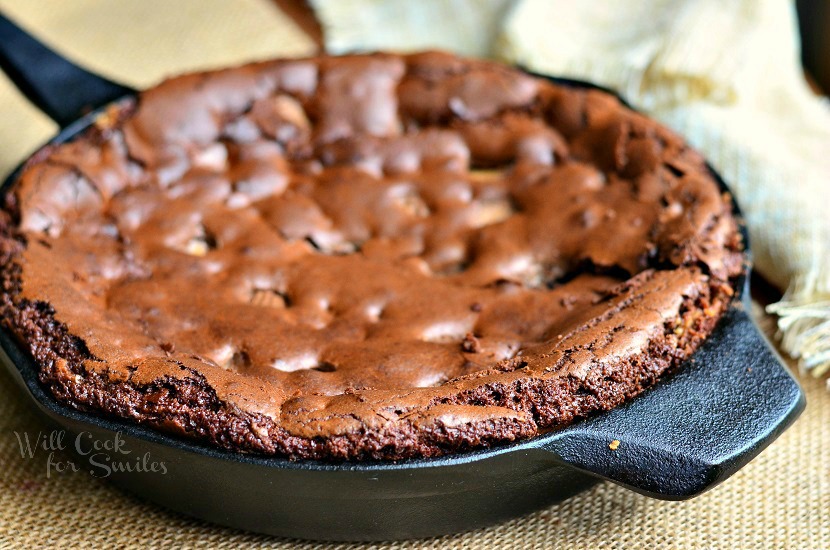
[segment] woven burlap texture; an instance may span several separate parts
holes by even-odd
[[[801,419],[765,452],[723,485],[690,502],[672,503],[653,500],[606,483],[549,509],[487,529],[436,539],[364,546],[375,548],[638,548],[830,548],[830,397],[816,380],[804,378],[808,407]],[[253,58],[308,53],[313,44],[268,1],[229,2],[198,0],[177,1],[81,0],[70,2],[1,0],[0,9],[84,65],[134,86],[147,86],[163,76],[182,70],[225,65]],[[45,476],[45,452],[23,459],[15,432],[35,435],[45,428],[5,372],[0,375],[0,548],[63,548],[98,547],[147,548],[172,546],[226,548],[245,546],[276,548],[364,548],[360,545],[323,545],[279,539],[230,530],[180,516],[126,494],[107,483],[83,473]],[[55,126],[21,98],[5,80],[0,79],[0,171],[6,172],[55,131]]]

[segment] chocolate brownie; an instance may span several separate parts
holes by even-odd
[[[441,455],[528,438],[629,400],[690,356],[709,334],[731,300],[733,278],[743,270],[742,246],[730,205],[699,155],[667,128],[627,108],[607,93],[558,85],[499,64],[432,52],[409,55],[378,54],[271,61],[170,79],[101,116],[87,132],[72,142],[45,149],[30,162],[7,194],[1,223],[2,321],[37,360],[41,381],[60,401],[83,410],[114,415],[233,450],[312,459],[399,459]]]

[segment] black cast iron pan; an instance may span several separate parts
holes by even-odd
[[[381,540],[415,538],[469,530],[538,509],[571,496],[604,479],[655,498],[677,500],[693,497],[721,483],[752,459],[794,421],[805,405],[802,391],[748,317],[748,261],[733,302],[712,335],[688,363],[641,396],[613,410],[552,433],[515,444],[441,458],[388,463],[325,463],[235,454],[159,433],[146,427],[78,411],[57,402],[38,382],[36,364],[6,330],[0,330],[0,359],[37,408],[70,434],[88,433],[101,441],[112,441],[118,432],[133,457],[148,453],[152,461],[164,463],[166,472],[111,473],[112,482],[152,501],[181,512],[221,524],[271,534],[318,540]],[[0,15],[0,65],[25,95],[63,128],[48,144],[66,142],[87,128],[103,105],[132,98],[136,92],[84,71],[52,52]],[[554,78],[555,82],[574,87],[598,88],[590,83]],[[5,180],[3,192],[15,181],[20,168]],[[746,243],[746,227],[740,226]],[[608,447],[616,439],[616,450]]]

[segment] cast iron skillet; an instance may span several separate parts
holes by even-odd
[[[747,312],[749,256],[747,248],[747,265],[737,284],[737,293],[727,313],[693,359],[641,396],[617,408],[552,433],[510,445],[434,459],[413,460],[396,463],[327,463],[235,454],[158,432],[143,426],[78,411],[59,403],[38,383],[36,363],[5,329],[0,330],[0,358],[34,405],[52,421],[72,434],[88,432],[97,439],[111,441],[119,431],[133,458],[148,453],[153,461],[166,463],[166,473],[112,473],[112,482],[152,501],[187,514],[221,524],[271,534],[318,540],[381,540],[415,538],[468,530],[533,511],[567,498],[604,479],[655,498],[677,500],[693,497],[721,483],[752,459],[794,421],[805,405],[802,391],[754,325]],[[48,144],[65,143],[88,127],[102,106],[134,97],[136,92],[86,72],[52,52],[0,15],[0,65],[28,98],[63,128]],[[556,83],[581,88],[599,88],[589,83],[551,77]],[[5,193],[21,171],[19,167],[0,188]],[[748,246],[745,225],[739,227]],[[608,446],[613,440],[620,442],[614,450]]]

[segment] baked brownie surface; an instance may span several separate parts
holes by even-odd
[[[3,321],[37,359],[42,381],[59,400],[85,410],[105,412],[236,450],[317,459],[394,459],[435,456],[529,437],[630,399],[689,356],[712,329],[733,295],[730,280],[742,270],[741,244],[730,207],[700,157],[672,132],[623,106],[606,92],[563,87],[497,64],[433,52],[403,56],[381,54],[274,61],[171,79],[139,95],[136,105],[104,114],[84,136],[38,154],[8,194],[2,224]]]

